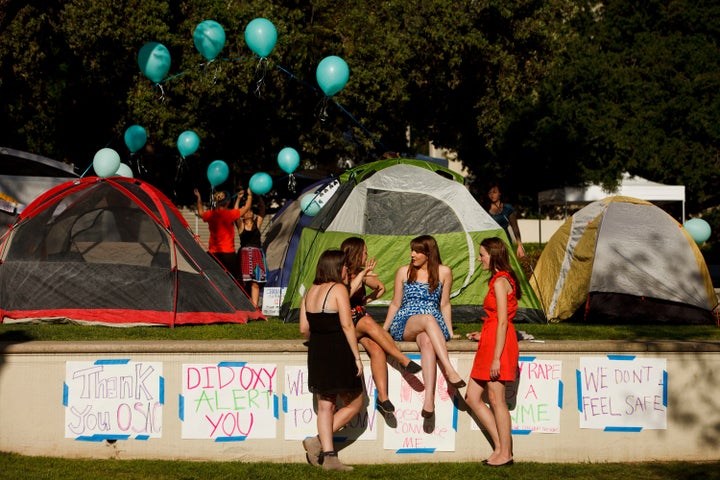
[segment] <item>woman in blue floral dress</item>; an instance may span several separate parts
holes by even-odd
[[[452,285],[452,270],[441,263],[439,249],[436,241],[432,236],[424,235],[411,240],[411,260],[409,264],[399,268],[395,277],[393,298],[390,304],[384,326],[397,341],[415,341],[420,349],[422,370],[425,387],[425,396],[421,413],[424,418],[431,418],[434,414],[434,396],[436,381],[436,370],[438,361],[449,384],[456,388],[464,387],[465,383],[455,369],[449,359],[446,343],[453,335],[450,296]]]

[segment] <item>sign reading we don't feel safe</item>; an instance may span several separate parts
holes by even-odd
[[[134,362],[124,359],[110,359],[91,362],[83,361],[66,361],[66,379],[63,387],[63,404],[65,408],[65,437],[88,441],[99,441],[107,439],[143,439],[161,437],[162,431],[162,415],[164,400],[164,380],[162,374],[162,362]]]
[[[275,438],[278,415],[277,378],[277,365],[255,364],[240,362],[222,362],[217,364],[184,364],[182,368],[182,393],[180,397],[179,413],[182,424],[182,438],[193,439],[211,439],[217,441],[242,441],[249,438]]]
[[[576,371],[580,428],[594,428],[609,431],[627,431],[638,432],[644,429],[667,429],[667,396],[668,379],[665,358],[645,358],[623,355],[609,355],[605,357],[580,357],[580,368]]]

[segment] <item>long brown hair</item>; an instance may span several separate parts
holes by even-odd
[[[363,270],[364,267],[362,259],[365,246],[365,243],[363,239],[358,237],[349,237],[343,241],[340,248],[345,253],[345,263],[348,269],[348,275],[354,276]]]
[[[483,239],[480,244],[488,253],[490,257],[489,265],[489,269],[491,273],[491,280],[495,272],[502,271],[509,273],[514,281],[516,288],[515,294],[517,299],[520,299],[522,295],[518,278],[511,265],[510,262],[509,252],[505,243],[500,238],[494,237]]]
[[[410,244],[411,250],[426,255],[427,257],[428,283],[430,292],[432,292],[439,286],[439,267],[442,263],[440,256],[439,248],[435,239],[429,235],[421,235],[411,240]],[[411,262],[408,271],[408,283],[412,283],[416,281],[417,275],[417,269],[413,267]]]

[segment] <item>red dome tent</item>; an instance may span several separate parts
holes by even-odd
[[[88,177],[61,184],[45,192],[24,210],[3,237],[0,246],[0,320],[4,323],[56,321],[124,326],[241,323],[265,317],[253,305],[245,293],[228,273],[216,263],[195,238],[181,214],[168,198],[153,186],[140,180],[123,177],[100,178]]]

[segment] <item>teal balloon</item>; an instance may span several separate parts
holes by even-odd
[[[300,200],[300,205],[301,209],[306,215],[310,216],[314,216],[320,211],[321,207],[316,200],[316,193],[306,193]]]
[[[228,166],[224,161],[220,160],[214,160],[208,167],[207,172],[207,176],[208,180],[213,188],[223,183],[227,179],[229,174],[229,170]]]
[[[287,147],[282,149],[279,153],[277,157],[277,161],[280,168],[286,173],[291,174],[296,170],[299,165],[300,161],[300,157],[297,151],[291,147]]]
[[[114,176],[120,167],[121,161],[119,154],[114,150],[110,148],[103,148],[96,152],[93,161],[93,168],[97,176],[103,178]]]
[[[271,177],[267,173],[261,172],[256,173],[250,178],[249,185],[250,190],[254,193],[261,195],[267,194],[272,188],[273,182]]]
[[[702,244],[708,240],[711,235],[711,228],[708,222],[700,218],[693,218],[688,220],[684,224],[685,228],[693,239],[697,244]]]
[[[196,133],[192,131],[188,130],[181,133],[177,140],[177,147],[180,153],[183,158],[191,155],[196,152],[199,146],[200,139]]]
[[[139,150],[145,146],[147,139],[147,135],[146,131],[142,126],[138,125],[132,125],[125,130],[124,136],[124,140],[126,145],[131,153],[135,153]]]
[[[246,43],[251,50],[261,58],[267,57],[271,53],[275,46],[277,39],[277,31],[272,22],[264,18],[257,18],[248,23],[244,33]]]
[[[224,46],[226,39],[226,35],[222,26],[217,22],[213,20],[205,20],[197,25],[194,31],[193,38],[195,46],[202,56],[209,60],[215,59]]]
[[[318,65],[316,72],[316,76],[318,84],[324,93],[329,97],[335,95],[346,85],[349,78],[349,68],[346,62],[341,58],[337,56],[330,56],[323,59]]]
[[[140,50],[138,56],[138,62],[141,72],[153,82],[158,83],[166,76],[170,69],[171,59],[169,50],[163,45],[157,42],[148,42]]]
[[[115,176],[121,176],[123,177],[134,178],[134,176],[131,168],[127,165],[123,163],[121,163],[115,174]]]

